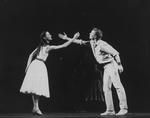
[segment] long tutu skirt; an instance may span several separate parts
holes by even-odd
[[[42,95],[46,97],[50,97],[49,85],[48,78],[47,69],[44,63],[44,62],[34,59],[36,60],[32,61],[28,69],[23,82],[21,87],[20,92],[25,93],[40,95],[40,96]]]

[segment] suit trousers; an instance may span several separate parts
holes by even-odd
[[[116,62],[117,61],[112,61],[112,62],[104,66],[103,84],[103,88],[105,99],[106,107],[106,111],[114,111],[114,107],[112,95],[112,91],[111,89],[112,85],[114,86],[118,96],[119,101],[120,109],[128,109],[126,95],[125,90],[120,80],[120,77],[118,71],[118,66]]]

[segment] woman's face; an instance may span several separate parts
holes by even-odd
[[[45,38],[48,40],[52,40],[52,35],[48,32],[45,33]]]

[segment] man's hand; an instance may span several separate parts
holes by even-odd
[[[118,65],[119,74],[120,73],[124,72],[123,71],[123,66],[122,65]]]

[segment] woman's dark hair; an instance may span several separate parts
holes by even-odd
[[[50,44],[48,43],[46,38],[45,37],[47,31],[43,31],[40,35],[41,42],[39,43],[42,43],[41,46]]]
[[[103,35],[103,31],[97,28],[93,28],[93,29],[95,32],[96,40],[97,40],[101,39]]]
[[[48,45],[49,44],[46,38],[45,37],[47,31],[43,31],[40,35],[41,42],[40,40],[40,42],[34,55],[38,56],[37,55],[39,54],[41,47],[41,46]]]

